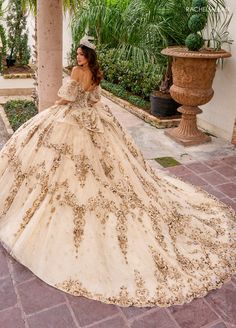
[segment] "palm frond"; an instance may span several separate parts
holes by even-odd
[[[82,2],[83,1],[75,0],[63,0],[63,4],[64,12],[68,11],[70,12],[74,12],[78,9]],[[25,11],[28,10],[34,14],[35,15],[36,15],[37,9],[37,0],[18,0],[21,1],[22,6]]]
[[[217,50],[221,48],[225,44],[229,46],[233,41],[230,37],[229,30],[229,26],[232,20],[233,14],[234,13],[230,13],[228,8],[224,0],[209,0],[208,7],[208,21],[206,29],[203,34],[205,37],[208,46],[212,47]]]

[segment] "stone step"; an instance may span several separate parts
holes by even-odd
[[[10,96],[21,95],[25,95],[27,96],[32,94],[33,90],[33,88],[14,88],[10,89],[6,88],[4,89],[0,89],[0,96]]]
[[[25,95],[31,95],[34,88],[34,80],[32,79],[4,79],[3,76],[0,76],[0,96],[6,96]]]

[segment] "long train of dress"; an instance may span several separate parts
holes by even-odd
[[[109,109],[100,102],[100,87],[96,87],[93,91],[87,92],[74,80],[69,80],[59,91],[59,96],[72,102],[66,105],[53,106],[40,113],[21,126],[7,142],[0,153],[0,240],[14,258],[27,267],[45,282],[68,293],[122,306],[167,306],[189,302],[194,298],[203,296],[212,289],[218,288],[236,272],[236,217],[233,210],[202,190],[163,173],[156,173],[144,159],[140,151],[128,133],[122,128]]]

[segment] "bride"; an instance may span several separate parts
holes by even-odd
[[[8,141],[0,152],[0,241],[12,256],[48,284],[68,293],[122,306],[167,306],[189,302],[194,298],[204,296],[210,290],[218,288],[236,272],[236,217],[233,210],[202,190],[163,173],[156,173],[148,164],[130,136],[120,125],[108,108],[102,104],[100,82],[102,77],[96,57],[95,46],[86,38],[82,38],[77,53],[78,65],[72,71],[71,78],[60,89],[58,93],[60,99],[51,107],[36,115],[20,127]]]

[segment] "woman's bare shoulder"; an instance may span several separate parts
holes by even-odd
[[[81,75],[82,70],[81,69],[79,66],[75,66],[72,68],[71,75],[71,79],[75,80],[79,80],[79,79]]]
[[[72,71],[72,72],[81,71],[82,71],[81,67],[79,66],[73,66]]]

